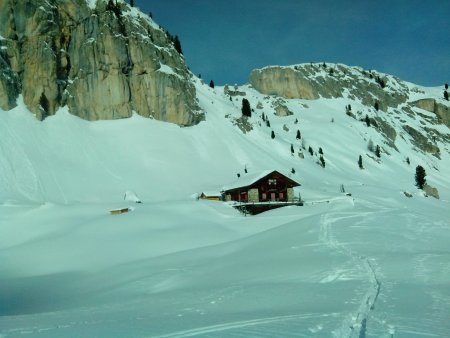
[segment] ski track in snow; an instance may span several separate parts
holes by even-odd
[[[353,213],[336,212],[338,213],[325,213],[321,218],[319,240],[325,243],[331,248],[341,253],[350,257],[361,270],[365,270],[368,276],[370,285],[366,293],[362,299],[356,314],[352,314],[342,325],[337,337],[344,337],[355,338],[353,337],[366,338],[367,323],[370,317],[370,313],[374,308],[381,290],[381,282],[372,263],[370,258],[360,255],[356,252],[337,240],[333,235],[333,225],[338,222],[356,218],[363,218],[375,213],[373,212],[368,212],[356,215]]]
[[[283,322],[294,320],[302,320],[321,317],[325,315],[315,314],[308,314],[306,315],[293,315],[279,316],[249,320],[232,322],[209,326],[201,327],[189,330],[179,331],[157,336],[151,336],[151,338],[166,338],[191,337],[236,329],[243,329],[243,328]],[[234,335],[227,332],[226,337],[238,336],[245,337],[245,333],[239,332]],[[265,330],[262,330],[257,332],[259,337],[265,336],[270,337],[271,333],[264,334]],[[252,333],[256,335],[256,332]]]

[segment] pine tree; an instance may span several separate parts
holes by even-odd
[[[374,104],[374,107],[377,112],[379,109],[379,104],[377,100]]]
[[[275,134],[273,130],[271,132],[271,138],[274,139],[275,138]]]
[[[445,89],[444,94],[444,98],[448,101],[449,100],[449,96],[447,91]]]
[[[270,126],[270,122],[267,118],[266,121],[266,126],[270,128],[271,124]]]
[[[448,83],[445,83],[445,88],[447,91],[448,87]]]
[[[310,145],[308,148],[308,152],[309,152],[312,157],[314,153],[312,148]]]
[[[263,111],[262,116],[262,120],[265,121],[266,121],[265,115]]]
[[[423,188],[426,183],[426,179],[425,178],[426,174],[425,170],[422,166],[418,165],[416,168],[416,172],[415,177],[416,186],[420,189],[424,189]]]
[[[134,7],[134,0],[130,0],[130,6],[133,7]]]
[[[301,139],[301,135],[300,130],[297,130],[296,139],[299,140]]]
[[[368,127],[370,127],[371,124],[370,119],[366,113],[365,120],[365,122]]]
[[[292,174],[296,174],[294,173],[296,172],[294,168],[292,168],[291,171]]]
[[[174,39],[174,46],[176,50],[179,54],[183,54],[181,46],[181,43],[177,34]],[[201,78],[200,74],[199,73],[199,78]]]
[[[325,161],[323,156],[321,155],[319,159],[320,161],[321,166],[324,168],[325,168]]]
[[[364,169],[362,160],[362,156],[360,155],[359,154],[358,164],[360,169]]]
[[[410,164],[410,160],[408,156],[406,159],[406,162],[409,166]]]
[[[297,117],[294,123],[297,124],[298,122],[298,120]]]
[[[293,144],[291,144],[291,153],[293,156],[295,151],[294,150]]]
[[[323,151],[321,147],[319,147],[319,154],[323,155]]]
[[[244,116],[251,117],[251,109],[249,101],[247,99],[243,98],[242,101],[242,109],[241,109],[243,117]]]
[[[216,87],[215,86],[213,79],[212,81],[211,79],[209,86],[212,88]]]
[[[378,144],[375,149],[375,155],[379,158],[381,157],[380,148]]]

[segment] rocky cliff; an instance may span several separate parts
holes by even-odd
[[[384,136],[386,144],[396,150],[396,137],[407,138],[419,150],[433,155],[439,158],[441,153],[439,143],[448,144],[450,137],[441,126],[450,127],[450,108],[448,103],[441,94],[443,89],[433,88],[432,96],[428,96],[430,91],[400,80],[393,76],[357,67],[351,67],[340,64],[312,63],[281,67],[277,66],[271,66],[260,69],[253,70],[250,75],[249,85],[264,95],[271,95],[274,101],[275,115],[282,116],[288,116],[287,101],[294,99],[309,100],[341,98],[349,104],[342,108],[349,117],[362,121],[375,128]],[[407,118],[414,119],[419,124],[411,125],[406,122]],[[351,105],[357,106],[352,111]],[[396,130],[395,125],[401,126]]]
[[[407,86],[398,79],[392,76],[388,76],[371,71],[366,71],[357,67],[349,67],[344,65],[324,64],[306,64],[284,67],[274,66],[253,70],[250,75],[250,84],[261,93],[280,96],[289,99],[309,99],[347,97],[360,99],[363,104],[369,106],[374,106],[376,102],[381,110],[386,111],[388,107],[396,108],[408,99]]]
[[[192,125],[204,118],[197,105],[195,88],[190,80],[191,76],[182,57],[176,50],[167,35],[148,17],[121,1],[54,0],[1,0],[0,8],[0,108],[7,110],[15,106],[18,95],[22,94],[25,104],[40,120],[55,113],[59,107],[67,105],[72,114],[88,120],[125,118],[131,116],[133,111],[141,115],[182,125]]]

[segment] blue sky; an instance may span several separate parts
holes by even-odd
[[[438,86],[450,81],[450,0],[364,0],[318,0],[314,1],[290,0],[135,0],[135,5],[145,12],[152,12],[154,20],[172,34],[180,37],[183,51],[188,65],[195,74],[201,74],[205,82],[213,79],[216,84],[242,84],[247,82],[251,70],[269,65],[285,65],[314,62],[332,62],[358,66],[395,75],[405,80],[428,86]]]

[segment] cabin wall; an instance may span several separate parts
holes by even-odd
[[[288,188],[287,191],[287,200],[289,201],[293,201],[295,197],[294,190],[293,188]]]
[[[259,190],[256,188],[252,188],[254,189],[249,189],[248,194],[248,201],[251,202],[259,202]]]

